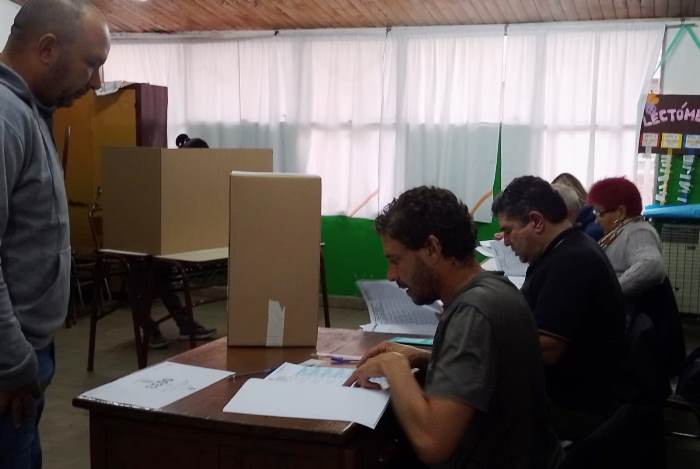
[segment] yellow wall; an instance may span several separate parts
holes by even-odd
[[[128,88],[111,95],[99,97],[89,93],[74,103],[71,107],[58,110],[54,117],[54,132],[57,148],[62,152],[66,126],[71,125],[71,135],[69,144],[66,183],[71,221],[71,242],[73,247],[80,252],[87,252],[94,248],[87,219],[88,207],[95,200],[97,189],[101,182],[101,151],[104,146],[136,146],[136,90]]]

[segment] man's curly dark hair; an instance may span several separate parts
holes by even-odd
[[[462,261],[473,257],[476,240],[476,230],[468,209],[452,192],[441,188],[422,186],[406,191],[387,205],[375,220],[375,228],[379,235],[386,235],[400,242],[409,249],[416,250],[426,246],[429,236],[433,235],[440,241],[444,255]]]

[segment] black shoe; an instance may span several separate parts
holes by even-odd
[[[208,328],[199,323],[194,322],[193,326],[194,330],[194,338],[198,340],[208,339],[213,337],[217,331],[215,328]],[[187,326],[180,329],[180,334],[178,338],[180,340],[190,340],[191,326]]]
[[[150,337],[148,346],[152,349],[161,349],[167,347],[169,341],[163,336],[158,328],[155,328],[152,332]]]

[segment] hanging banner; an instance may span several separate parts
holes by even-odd
[[[686,154],[695,154],[700,147],[700,95],[666,95],[648,94],[640,130],[639,153],[654,153],[679,155]]]
[[[661,155],[658,171],[655,201],[662,205],[667,204],[668,184],[670,179],[671,167],[671,161],[672,155],[670,154]]]
[[[683,204],[689,203],[688,202],[692,188],[692,182],[693,170],[695,159],[695,155],[684,155],[682,166],[679,177],[677,201]]]

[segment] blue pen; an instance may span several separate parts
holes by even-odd
[[[337,364],[348,364],[357,363],[361,360],[355,359],[350,359],[340,356],[335,356],[331,355],[330,358],[332,363]]]

